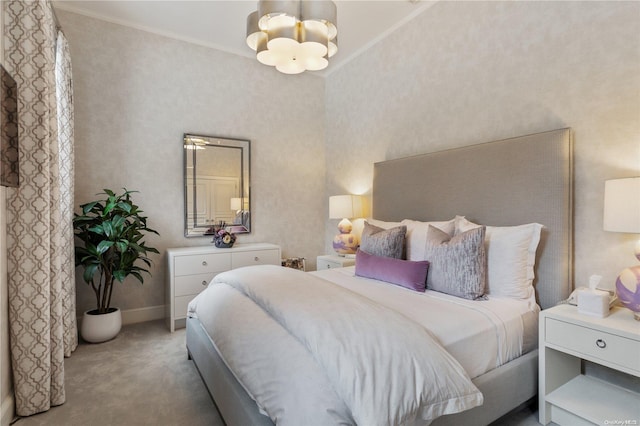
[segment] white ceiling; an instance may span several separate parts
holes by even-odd
[[[143,0],[139,1],[125,0],[53,0],[54,9],[67,10],[115,23],[210,47],[248,57],[254,57],[255,53],[245,44],[246,16],[257,8],[257,0]],[[338,52],[331,58],[329,67],[319,74],[325,75],[336,69],[435,3],[435,1],[417,0],[334,0],[337,6],[338,26]]]

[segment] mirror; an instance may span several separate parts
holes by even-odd
[[[199,135],[184,134],[185,213],[185,237],[213,235],[214,227],[224,223],[226,228],[233,233],[250,233],[250,141]]]

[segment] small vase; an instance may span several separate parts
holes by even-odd
[[[91,343],[101,343],[112,339],[118,335],[122,325],[121,311],[117,308],[110,308],[108,313],[104,314],[97,313],[97,310],[92,310],[84,312],[81,328],[81,335],[84,340]]]
[[[214,245],[218,248],[230,248],[233,246],[234,242],[226,243],[223,242],[222,239],[217,239],[214,241]]]

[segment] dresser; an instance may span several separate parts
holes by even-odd
[[[586,360],[633,377],[640,377],[640,322],[634,320],[631,310],[615,306],[607,318],[597,318],[578,313],[577,308],[571,305],[559,305],[541,312],[539,326],[539,422],[544,425],[551,421],[559,425],[639,424],[640,418],[640,393],[626,389],[613,382],[582,374],[582,361]]]
[[[274,265],[280,265],[281,259],[281,251],[279,246],[265,243],[256,243],[254,244],[236,244],[233,248],[223,249],[217,248],[213,245],[201,247],[171,248],[167,250],[168,262],[167,286],[165,293],[166,322],[172,333],[176,328],[185,327],[188,303],[202,291],[217,274],[233,269],[245,266],[269,264]]]

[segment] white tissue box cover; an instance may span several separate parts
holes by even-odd
[[[607,292],[599,290],[586,289],[577,292],[577,300],[578,312],[584,314],[594,316],[601,318],[607,317],[609,314],[609,295]]]

